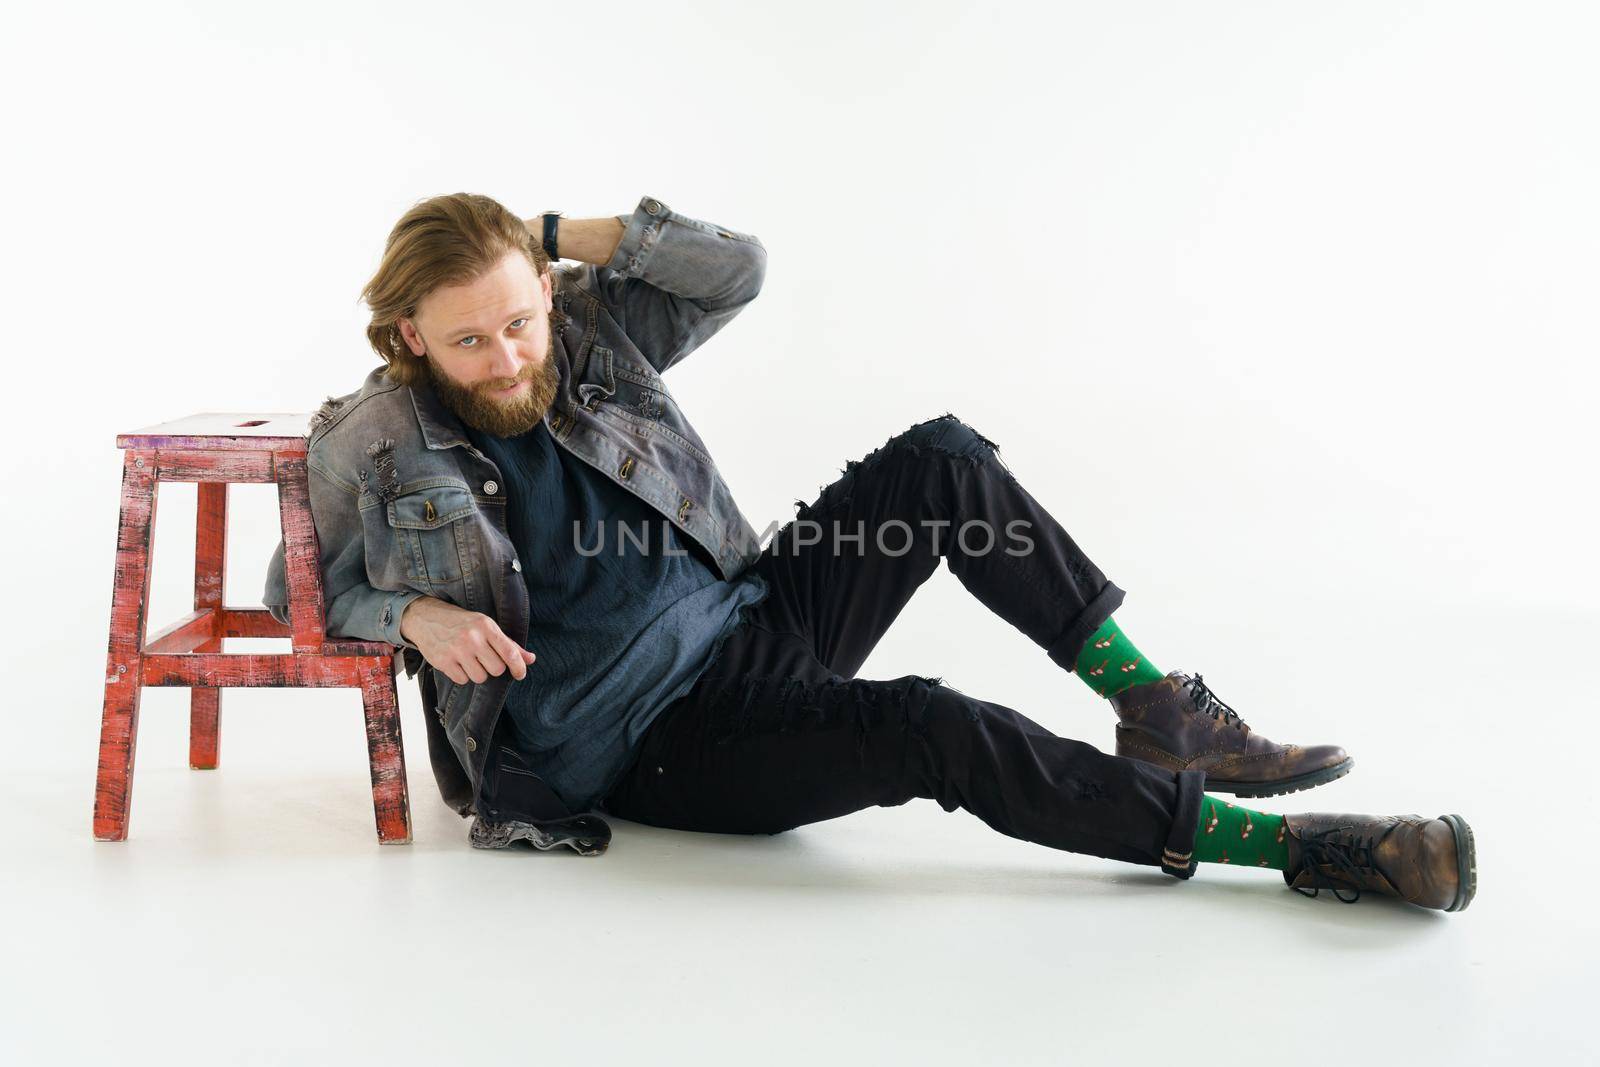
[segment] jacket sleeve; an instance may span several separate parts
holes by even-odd
[[[357,493],[336,483],[313,463],[308,463],[309,496],[319,546],[326,611],[325,625],[328,635],[384,642],[403,648],[416,648],[400,635],[400,619],[407,605],[424,594],[413,590],[382,590],[367,582],[364,538]],[[281,539],[269,563],[263,602],[279,623],[288,624],[284,545]]]
[[[616,216],[624,225],[624,234],[609,264],[592,268],[595,289],[621,327],[659,374],[667,370],[716,333],[759,294],[764,277],[767,252],[758,238],[676,213],[659,200],[645,196],[631,215]]]

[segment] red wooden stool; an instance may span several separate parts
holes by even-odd
[[[350,687],[362,690],[378,836],[383,844],[408,843],[412,837],[395,678],[395,647],[387,643],[327,639],[320,558],[309,502],[306,461],[307,414],[205,414],[118,435],[117,446],[125,450],[103,715],[93,826],[96,839],[116,842],[127,837],[141,686],[182,686],[191,688],[190,766],[203,770],[217,767],[220,689],[226,687]],[[228,484],[238,482],[277,482],[284,544],[289,626],[278,623],[265,608],[223,607]],[[194,611],[146,639],[150,568],[157,486],[161,481],[198,482]],[[223,654],[224,638],[291,637],[289,654]]]

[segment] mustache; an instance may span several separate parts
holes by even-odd
[[[520,382],[528,382],[534,379],[537,369],[532,363],[522,369],[516,378],[510,379],[492,380],[478,385],[477,390],[481,393],[507,389]]]

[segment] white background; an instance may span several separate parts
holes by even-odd
[[[1592,520],[1600,163],[1592,6],[1456,3],[987,4],[78,4],[11,12],[0,48],[5,248],[0,264],[11,446],[4,453],[6,729],[0,748],[0,1054],[13,1062],[276,1062],[298,1052],[321,1062],[1272,1062],[1369,1056],[1420,1063],[1580,1061],[1595,1055],[1584,986],[1596,975],[1593,656],[1600,634]],[[115,433],[201,411],[303,411],[356,386],[373,363],[357,298],[393,221],[419,198],[454,190],[489,193],[518,213],[623,214],[642,197],[759,236],[771,254],[763,296],[669,378],[756,527],[788,518],[843,466],[914,422],[951,410],[979,430],[1129,596],[1117,619],[1159,667],[1196,670],[1268,737],[1346,745],[1357,770],[1322,790],[1256,802],[1263,811],[1461,812],[1478,830],[1480,893],[1454,916],[1369,898],[1352,907],[1291,894],[1276,873],[1206,867],[1191,881],[1011,840],[924,801],[765,838],[683,834],[620,821],[608,855],[475,852],[431,781],[415,684],[402,681],[416,842],[376,846],[356,694],[233,690],[224,695],[222,769],[187,769],[185,692],[145,691],[130,840],[97,845],[89,832],[120,476]],[[864,677],[927,673],[1110,750],[1110,709],[939,571],[864,668]],[[194,487],[161,487],[152,617],[158,626],[188,610]],[[271,490],[234,489],[228,602],[255,605],[278,529]]]

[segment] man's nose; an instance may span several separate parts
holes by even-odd
[[[495,348],[490,368],[491,373],[495,378],[506,379],[513,379],[519,376],[523,368],[524,362],[519,356],[515,344],[508,340],[502,339]]]

